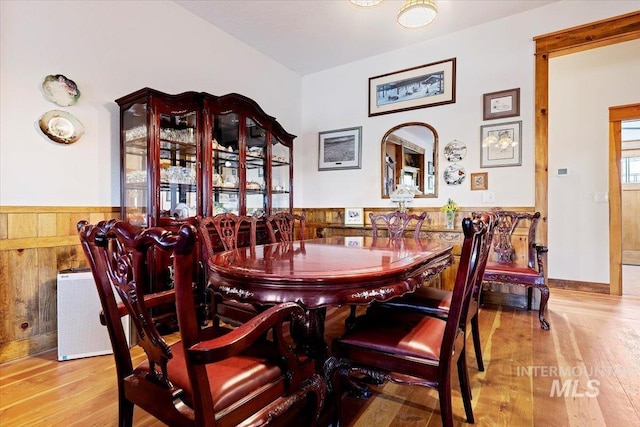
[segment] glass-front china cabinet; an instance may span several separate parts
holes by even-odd
[[[145,88],[116,100],[120,107],[121,123],[121,216],[134,224],[145,226],[169,225],[197,215],[213,215],[224,212],[261,217],[282,211],[292,212],[293,192],[293,160],[292,146],[295,136],[287,133],[274,118],[266,114],[253,100],[238,94],[216,96],[204,93],[188,92],[177,95],[169,95],[149,88]]]

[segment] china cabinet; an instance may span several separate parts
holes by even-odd
[[[256,102],[237,93],[220,96],[194,92],[171,95],[145,88],[116,100],[120,107],[121,139],[121,203],[122,217],[133,224],[145,226],[168,225],[199,215],[208,216],[224,212],[261,217],[282,211],[292,212],[293,192],[293,160],[292,146],[295,136],[285,131],[275,118],[266,114]]]
[[[256,102],[237,93],[219,96],[196,92],[187,92],[173,96],[147,87],[115,100],[120,108],[121,184],[121,217],[133,224],[145,227],[161,226],[172,230],[197,216],[209,216],[226,212],[262,218],[278,212],[292,212],[293,196],[293,157],[292,146],[295,136],[285,131],[275,118],[266,114]],[[144,291],[153,292],[172,287],[171,260],[159,250],[154,265],[150,265],[150,288]],[[203,311],[207,310],[202,254],[198,251],[197,280]],[[169,328],[176,326],[173,311],[160,309],[153,315],[158,323],[162,317]],[[268,233],[264,221],[258,221],[257,243],[268,243]],[[222,248],[221,242],[215,241],[213,247]],[[243,236],[248,235],[248,230],[240,231]]]

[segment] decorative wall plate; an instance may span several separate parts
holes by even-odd
[[[457,185],[461,184],[464,180],[466,176],[466,172],[463,166],[456,164],[454,164],[447,167],[444,172],[444,176],[445,182],[449,185]]]
[[[39,120],[39,127],[48,138],[58,143],[65,144],[71,144],[79,140],[85,131],[84,127],[75,116],[67,112],[59,110],[51,110],[44,114]]]
[[[50,75],[46,76],[42,84],[42,88],[45,96],[49,101],[61,106],[70,106],[75,104],[81,95],[79,90],[75,82],[67,78],[63,75],[57,74],[59,75]]]
[[[447,144],[444,148],[444,155],[447,160],[451,162],[456,162],[461,160],[465,157],[467,150],[466,144],[460,141],[454,140]]]

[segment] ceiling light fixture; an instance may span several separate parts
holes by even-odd
[[[397,20],[402,27],[413,29],[422,27],[431,23],[437,17],[437,8],[434,1],[430,0],[406,0],[398,13]]]
[[[371,7],[377,5],[383,1],[381,0],[350,0],[351,3],[357,6],[362,7]]]

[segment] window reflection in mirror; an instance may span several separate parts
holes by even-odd
[[[382,140],[382,198],[389,198],[390,193],[401,183],[407,185],[417,187],[420,192],[414,197],[437,197],[437,156],[437,132],[427,123],[412,122],[399,125],[389,130],[384,136]]]

